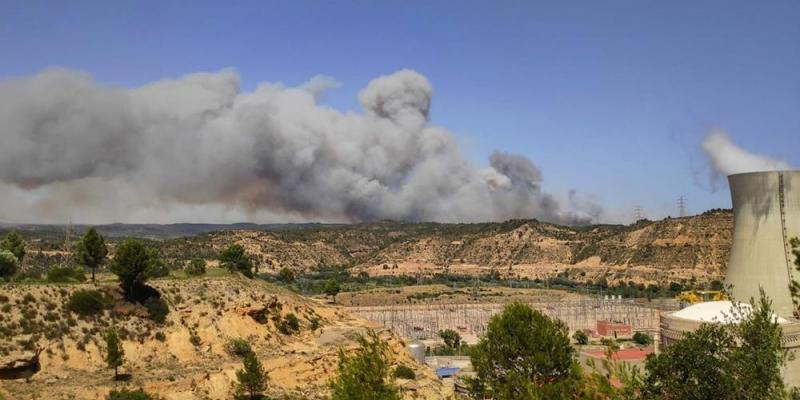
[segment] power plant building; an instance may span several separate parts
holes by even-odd
[[[660,321],[660,335],[662,346],[666,347],[682,338],[685,333],[695,331],[704,323],[719,323],[723,324],[736,323],[743,315],[738,313],[732,301],[714,301],[696,304],[675,312],[662,315]],[[781,325],[783,336],[782,342],[784,349],[795,354],[794,359],[790,359],[782,371],[785,384],[789,387],[800,387],[800,321],[792,319],[786,319],[776,315],[776,321]],[[749,304],[739,304],[744,311],[749,311]]]
[[[725,283],[732,286],[731,294],[734,299],[745,302],[759,297],[759,289],[762,288],[773,303],[774,311],[779,315],[786,317],[793,316],[795,309],[791,296],[789,286],[792,279],[799,280],[800,274],[795,270],[794,259],[789,242],[791,238],[800,237],[800,171],[776,171],[737,174],[729,176],[729,180],[734,216],[734,228],[732,245]]]
[[[800,236],[800,171],[771,171],[735,174],[728,177],[731,193],[734,216],[734,229],[730,258],[727,268],[725,284],[730,286],[730,295],[734,300],[744,303],[759,299],[761,289],[773,303],[773,311],[782,328],[784,348],[795,354],[794,359],[789,361],[783,371],[785,383],[790,387],[800,387],[800,323],[790,290],[790,281],[800,279],[800,272],[796,271],[790,240]],[[696,304],[679,311],[661,315],[660,334],[663,346],[668,346],[682,337],[684,333],[694,331],[704,323],[737,323],[736,316],[732,311],[734,303],[727,301],[715,301]]]

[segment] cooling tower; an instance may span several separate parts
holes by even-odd
[[[759,287],[763,288],[769,298],[773,301],[774,311],[779,315],[791,317],[794,309],[789,288],[790,279],[800,279],[800,274],[795,269],[793,256],[791,252],[790,238],[800,237],[800,171],[777,171],[736,174],[728,177],[731,191],[734,219],[733,241],[725,284],[732,285],[732,294],[735,299],[745,301],[759,296]]]

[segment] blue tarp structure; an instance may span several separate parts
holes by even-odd
[[[460,369],[458,368],[450,368],[442,367],[444,368],[440,368],[436,369],[436,373],[439,378],[447,378],[452,376],[456,374]]]

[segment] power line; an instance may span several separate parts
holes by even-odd
[[[634,207],[633,215],[634,217],[634,221],[637,222],[646,218],[646,213],[645,215],[644,208],[640,205],[638,205]]]
[[[679,214],[680,217],[684,217],[687,215],[687,211],[686,198],[682,195],[678,198],[677,202],[678,206]]]

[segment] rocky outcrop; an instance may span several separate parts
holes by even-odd
[[[41,369],[39,359],[40,350],[35,351],[15,351],[6,356],[0,357],[0,379],[24,379],[29,378]]]

